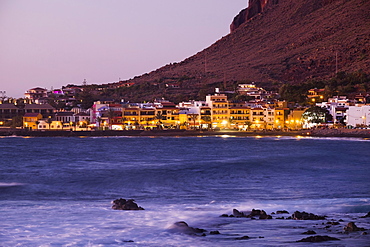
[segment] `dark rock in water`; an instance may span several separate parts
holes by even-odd
[[[210,231],[211,236],[212,235],[216,235],[220,234],[220,232],[216,230],[217,231]]]
[[[238,211],[237,209],[233,209],[233,216],[238,217],[246,217],[246,215],[242,212]]]
[[[246,213],[242,212],[241,212],[236,209],[233,209],[233,216],[236,217],[244,217],[254,219],[254,216],[259,216],[259,219],[272,219],[272,217],[271,215],[267,215],[265,211],[263,210],[255,209],[251,209],[253,210]]]
[[[312,236],[296,241],[299,242],[313,242],[311,243],[319,242],[328,241],[339,240],[341,240],[333,237],[328,236],[324,236],[316,235],[317,236]]]
[[[279,210],[275,213],[278,214],[289,214],[289,212],[285,210]]]
[[[325,218],[325,216],[319,216],[311,213],[303,212],[305,211],[301,212],[297,211],[292,214],[292,218],[295,220],[324,220]]]
[[[316,234],[316,232],[312,230],[308,230],[308,231],[301,233],[307,235],[312,235]]]
[[[367,235],[368,233],[367,232],[363,232],[362,235]]]
[[[245,236],[241,237],[235,239],[237,240],[246,240],[250,238],[249,236]]]
[[[187,223],[183,221],[181,221],[174,223],[168,230],[171,232],[177,233],[181,233],[191,235],[195,235],[206,232],[206,230],[198,228],[190,227]]]
[[[223,214],[219,217],[229,217],[229,215],[225,214]]]
[[[121,199],[117,199],[112,202],[112,209],[117,210],[144,210],[144,208],[140,207],[135,203],[133,199],[130,199],[128,200],[120,198]]]
[[[333,221],[334,222],[328,222],[325,224],[332,225],[338,225],[341,223],[337,222]]]
[[[344,227],[344,229],[347,233],[348,232],[363,231],[367,229],[363,228],[360,228],[356,226],[354,222],[351,222],[347,224],[348,225]]]
[[[270,215],[264,214],[266,215],[260,215],[259,219],[272,219],[272,216]]]
[[[249,217],[258,216],[265,216],[267,215],[265,211],[263,210],[256,209],[258,210],[252,209],[251,213],[247,216]]]
[[[370,217],[370,212],[368,212],[365,216],[359,217],[361,218],[365,218]]]

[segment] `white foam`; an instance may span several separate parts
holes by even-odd
[[[13,187],[26,185],[22,183],[10,182],[12,183],[0,183],[0,187]]]

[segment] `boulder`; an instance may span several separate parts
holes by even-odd
[[[280,210],[276,211],[276,214],[289,214],[289,212],[285,210]]]
[[[316,242],[331,241],[336,240],[341,240],[333,237],[328,236],[324,236],[316,235],[317,236],[312,236],[296,241],[299,242],[311,242],[315,243]]]
[[[238,211],[237,209],[233,209],[233,216],[236,217],[244,217],[254,219],[255,216],[259,216],[259,219],[272,219],[272,217],[271,215],[267,215],[265,211],[263,210],[256,209],[252,209],[252,211],[244,212]]]
[[[303,212],[305,211],[301,212],[297,211],[292,214],[292,219],[297,220],[324,220],[325,218],[325,216],[319,216],[311,213]]]
[[[169,231],[175,233],[179,233],[191,235],[197,235],[206,232],[206,230],[198,228],[190,227],[187,223],[183,221],[178,221],[180,222],[176,222],[168,228]]]
[[[315,235],[316,233],[316,232],[312,230],[308,230],[308,231],[302,233],[302,234],[307,235]]]
[[[363,231],[365,231],[365,228],[361,228],[356,226],[354,222],[350,222],[347,224],[348,225],[344,227],[344,231],[347,232]]]
[[[359,217],[361,218],[365,218],[370,217],[370,212],[368,212],[365,216]]]
[[[251,238],[248,236],[243,236],[235,239],[238,240],[246,240]]]
[[[112,202],[112,209],[117,210],[144,210],[144,208],[140,207],[135,203],[133,199],[128,199],[128,200],[121,198],[119,199],[117,199]]]

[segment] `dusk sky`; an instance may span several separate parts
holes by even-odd
[[[175,0],[16,0],[0,0],[0,91],[6,91],[7,97],[24,97],[24,92],[31,88],[39,86],[49,90],[59,88],[64,85],[73,84],[81,85],[85,78],[88,84],[97,84],[115,82],[120,78],[124,80],[149,72],[169,63],[178,62],[202,50],[229,33],[229,26],[234,16],[247,6],[247,0],[189,0],[183,1]]]

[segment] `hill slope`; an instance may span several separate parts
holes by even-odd
[[[219,83],[227,88],[237,81],[250,80],[260,82],[264,85],[287,83],[292,84],[301,82],[312,78],[316,79],[332,77],[338,71],[351,71],[362,70],[369,74],[370,68],[370,1],[365,0],[264,0],[264,5],[261,13],[255,13],[249,20],[245,20],[232,28],[232,32],[204,50],[179,63],[167,65],[157,70],[125,82],[133,82],[137,85],[147,84],[146,90],[151,92],[153,97],[183,94],[193,97],[197,95],[200,89],[206,91]],[[177,89],[168,89],[168,83],[177,83]],[[269,1],[273,3],[265,4]]]

